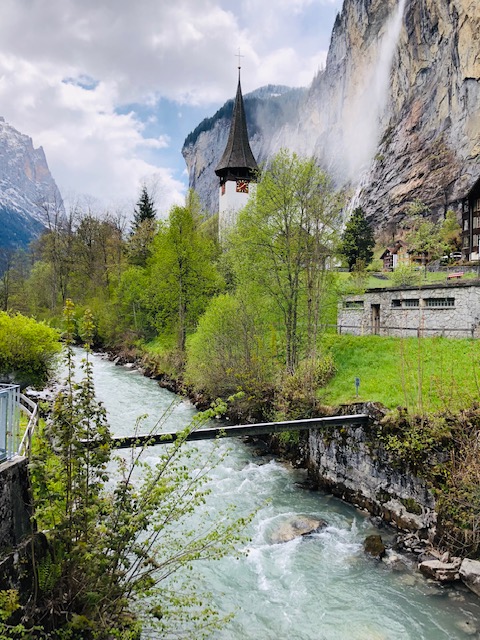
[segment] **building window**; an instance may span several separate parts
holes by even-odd
[[[473,229],[478,229],[480,226],[480,216],[474,216],[473,219]]]
[[[478,247],[479,243],[479,235],[474,233],[472,243],[472,247]]]
[[[464,236],[463,241],[463,246],[464,248],[469,247],[469,238],[468,236]]]
[[[419,306],[419,299],[392,299],[391,303],[391,307],[394,308],[418,308]]]
[[[426,298],[425,301],[425,306],[428,308],[450,308],[455,306],[455,298]]]
[[[364,302],[362,301],[345,301],[344,304],[344,308],[347,309],[355,309],[359,310],[364,308]]]
[[[464,219],[463,222],[463,230],[465,231],[469,229],[469,221],[468,219]]]
[[[473,213],[480,213],[480,197],[473,202],[473,208],[472,206]]]

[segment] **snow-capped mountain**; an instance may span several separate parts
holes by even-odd
[[[14,248],[27,245],[32,239],[39,236],[48,224],[48,217],[52,212],[63,213],[62,197],[48,167],[43,148],[35,149],[31,138],[19,132],[0,116],[0,248]]]

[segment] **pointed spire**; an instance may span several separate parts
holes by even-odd
[[[215,172],[222,179],[226,179],[227,175],[231,175],[232,178],[241,177],[247,177],[251,178],[258,169],[257,163],[254,157],[250,146],[247,129],[245,112],[240,80],[240,65],[239,72],[238,84],[230,129],[229,136],[225,150]]]

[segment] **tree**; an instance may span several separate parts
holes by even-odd
[[[102,217],[98,217],[89,212],[82,216],[76,229],[72,249],[72,258],[74,262],[71,279],[76,281],[74,292],[77,301],[84,301],[98,293],[107,300],[113,288],[113,284],[118,282],[122,271],[123,253],[123,242],[121,230],[117,225],[116,221],[107,214]]]
[[[353,212],[347,223],[342,237],[341,252],[347,260],[349,271],[352,271],[353,267],[359,260],[363,261],[364,266],[368,266],[373,257],[373,248],[375,244],[373,231],[365,216],[363,209],[358,206]]]
[[[142,188],[140,197],[134,210],[134,217],[132,227],[134,233],[138,230],[139,226],[146,220],[155,221],[156,217],[156,211],[153,198],[149,194],[145,183]]]
[[[129,262],[134,265],[141,266],[145,266],[148,258],[151,254],[152,242],[157,230],[156,211],[153,198],[149,194],[146,186],[144,183],[141,194],[134,211],[134,217],[130,236],[127,249]]]
[[[211,398],[221,397],[225,398],[241,391],[246,395],[237,401],[233,409],[242,410],[242,419],[265,420],[265,410],[269,408],[265,400],[267,395],[271,395],[273,376],[271,350],[266,343],[267,332],[261,312],[261,300],[248,299],[237,291],[235,295],[222,294],[213,298],[199,321],[197,330],[189,341],[187,348],[187,365],[184,379],[195,388]]]
[[[55,312],[58,307],[62,308],[70,292],[69,288],[72,263],[72,248],[74,224],[78,213],[77,204],[73,206],[66,215],[63,201],[54,199],[54,201],[42,204],[47,220],[47,230],[38,240],[36,248],[42,259],[50,264],[49,293],[50,301],[49,305],[50,311]]]
[[[201,219],[196,200],[189,196],[185,207],[175,206],[171,209],[167,223],[161,225],[153,244],[152,255],[148,263],[150,274],[150,284],[145,296],[145,304],[149,310],[153,325],[160,331],[170,330],[176,334],[178,351],[183,352],[188,328],[194,328],[200,316],[205,309],[209,299],[220,290],[222,283],[215,266],[216,249],[213,242],[204,236],[199,229]]]
[[[435,223],[425,216],[429,213],[428,208],[421,202],[415,199],[409,206],[407,212],[409,217],[408,221],[409,229],[405,236],[410,252],[416,253],[422,257],[422,264],[426,266],[429,261],[437,259],[443,255],[448,250],[448,246],[442,236],[441,226]]]
[[[440,239],[443,241],[450,251],[458,251],[461,247],[461,238],[462,230],[461,226],[458,222],[455,212],[449,209],[446,213],[445,218],[441,224],[440,229]]]
[[[230,236],[230,249],[237,282],[246,287],[255,287],[264,297],[263,307],[269,307],[282,327],[285,346],[285,364],[288,372],[293,373],[298,363],[302,346],[309,348],[308,340],[318,325],[320,307],[324,292],[325,274],[329,259],[336,249],[340,204],[330,180],[316,165],[313,159],[303,159],[283,149],[274,157],[257,184],[256,194],[240,214],[237,225]]]

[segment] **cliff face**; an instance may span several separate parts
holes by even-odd
[[[54,208],[57,212],[63,212],[60,193],[50,173],[42,147],[35,149],[31,139],[8,124],[0,116],[0,247],[14,248],[25,245],[32,239],[40,234],[47,224],[48,212]]]
[[[462,198],[480,175],[480,4],[475,0],[417,0],[408,4],[405,14],[405,28],[401,31],[398,49],[392,71],[387,121],[361,197],[376,220],[384,224],[386,217],[395,224],[395,218],[400,218],[406,202],[418,197],[440,215],[450,205]]]
[[[363,206],[378,228],[394,225],[403,217],[407,204],[416,198],[426,202],[435,217],[463,197],[480,174],[480,3],[476,0],[346,0],[335,22],[325,70],[315,77],[310,88],[298,101],[298,108],[266,130],[260,123],[252,139],[252,149],[260,160],[267,158],[282,146],[306,155],[315,155],[321,165],[333,175],[338,186],[350,188],[355,203]],[[213,128],[202,133],[203,138],[183,150],[190,172],[190,185],[199,191],[203,201],[209,170],[204,155],[222,153],[215,146],[224,144],[217,122]],[[211,181],[214,194],[209,203],[216,203],[217,182]],[[220,126],[228,131],[228,120]],[[265,99],[264,112],[271,99]]]

